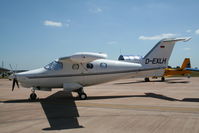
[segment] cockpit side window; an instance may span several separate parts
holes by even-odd
[[[54,61],[44,67],[45,69],[50,70],[56,70],[54,71],[58,70],[61,70],[63,68],[63,64],[62,63],[57,61]]]
[[[100,67],[103,68],[107,68],[107,64],[105,63],[100,63]]]

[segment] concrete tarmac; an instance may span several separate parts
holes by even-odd
[[[125,79],[95,86],[85,87],[84,89],[88,96],[88,100],[79,100],[76,93],[66,93],[58,89],[54,90],[50,92],[36,91],[39,99],[32,101],[28,100],[31,90],[23,87],[17,88],[12,92],[11,89],[12,82],[4,79],[0,79],[0,133],[18,133],[61,132],[71,132],[77,133],[81,132],[89,133],[87,132],[108,133],[122,133],[120,132],[129,133],[170,133],[174,132],[187,133],[199,133],[199,78],[173,77],[175,78],[167,78],[165,82],[161,82],[157,79],[153,80],[150,82],[143,82],[143,79],[139,78]]]

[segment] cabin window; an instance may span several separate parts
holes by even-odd
[[[62,63],[57,61],[54,61],[44,67],[45,69],[50,70],[61,70],[63,68],[63,64]]]
[[[77,64],[73,64],[72,67],[73,70],[78,70],[79,69],[79,65]]]
[[[92,69],[93,68],[93,64],[89,63],[85,66],[89,69]]]
[[[118,59],[119,60],[124,60],[124,56],[122,55],[120,55]]]
[[[103,68],[107,68],[107,64],[105,63],[100,63],[100,67]]]

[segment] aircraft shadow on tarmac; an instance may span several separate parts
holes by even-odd
[[[188,81],[184,81],[184,80],[185,79],[180,79],[174,78],[176,79],[166,79],[164,82],[165,83],[171,84],[180,83],[185,83],[183,84],[188,83],[190,82]],[[127,82],[115,83],[115,85],[124,84],[131,84],[142,83],[146,83],[148,82],[143,81],[145,80],[141,80],[139,81]],[[158,80],[153,80],[149,82],[148,83],[152,82],[162,82],[164,81]],[[183,81],[181,81],[179,80],[183,80]]]
[[[75,99],[73,98],[72,93],[66,93],[62,91],[60,91],[48,97],[44,100],[40,101],[47,118],[50,125],[50,127],[42,130],[57,130],[68,129],[79,128],[83,128],[83,126],[80,126],[78,121],[77,117],[79,117],[79,114],[75,103]]]
[[[89,96],[87,100],[93,100],[108,99],[121,98],[136,97],[148,97],[155,98],[163,100],[172,101],[180,101],[180,100],[173,98],[165,96],[160,94],[150,93],[145,93],[145,95],[130,95],[116,96]]]
[[[145,95],[129,95],[113,96],[90,96],[86,99],[89,100],[93,100],[108,99],[121,98],[136,97],[147,97],[159,99],[163,100],[172,101],[188,102],[199,102],[199,98],[185,98],[181,100],[179,99],[177,99],[163,95],[154,93],[145,93]]]
[[[44,99],[38,99],[34,101],[29,100],[27,99],[23,99],[13,100],[3,101],[3,103],[17,103],[40,102],[47,118],[50,125],[50,127],[49,128],[45,128],[42,130],[60,130],[78,128],[83,128],[83,126],[79,125],[79,123],[77,117],[79,117],[79,115],[76,104],[75,105],[75,100],[79,100],[78,99],[73,97],[72,94],[73,93],[66,93],[62,91],[59,91],[48,97]],[[160,94],[152,93],[145,93],[145,95],[124,95],[116,96],[118,95],[112,96],[89,96],[87,100],[91,100],[110,99],[119,98],[138,97],[148,97],[155,98],[163,100],[171,101],[190,102],[199,102],[199,98],[185,98],[181,100],[166,96]]]
[[[83,126],[79,125],[79,123],[77,117],[79,117],[79,115],[75,102],[75,98],[73,98],[72,93],[66,93],[62,91],[60,91],[44,99],[38,99],[34,101],[32,101],[28,99],[24,99],[14,100],[4,101],[4,103],[17,103],[40,102],[50,125],[50,127],[42,129],[45,130],[59,130],[70,129],[79,128],[83,128]]]

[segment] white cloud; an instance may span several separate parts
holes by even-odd
[[[110,41],[106,43],[109,45],[113,45],[119,43],[116,41]]]
[[[67,23],[65,25],[67,28],[71,26],[69,25],[71,24]]]
[[[167,33],[165,34],[164,32],[163,34],[152,36],[139,36],[139,39],[142,40],[159,40],[165,38],[169,38],[177,36],[175,35],[177,34]]]
[[[103,12],[103,9],[98,7],[94,8],[93,8],[89,10],[90,12],[98,14],[96,13],[99,13]]]
[[[191,30],[189,29],[185,31],[188,33],[191,33]]]
[[[45,26],[60,27],[62,27],[64,25],[60,22],[53,21],[47,20],[45,20],[44,23]]]
[[[198,28],[195,32],[195,33],[199,35],[199,30]]]

